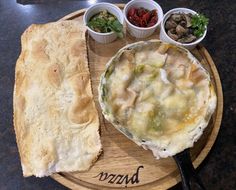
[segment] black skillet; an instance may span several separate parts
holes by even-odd
[[[183,190],[206,190],[201,180],[197,174],[196,171],[193,166],[192,163],[190,155],[190,150],[188,149],[185,150],[179,153],[174,156],[173,157],[179,169],[181,176],[182,182],[182,186]]]

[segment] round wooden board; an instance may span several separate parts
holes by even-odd
[[[127,33],[125,38],[106,45],[97,43],[87,35],[87,41],[89,65],[91,75],[92,85],[94,95],[97,108],[99,110],[99,114],[101,126],[101,137],[103,148],[103,152],[102,154],[89,171],[84,172],[62,173],[55,174],[50,176],[68,188],[81,190],[86,189],[134,189],[167,189],[177,184],[180,180],[179,172],[173,158],[169,158],[157,160],[153,157],[151,151],[145,150],[131,141],[109,124],[102,116],[97,97],[98,93],[97,89],[99,82],[100,75],[104,71],[106,63],[119,49],[127,44],[137,41]],[[217,108],[207,128],[202,136],[191,150],[192,160],[195,168],[198,167],[208,154],[216,139],[221,123],[223,108],[223,101],[222,88],[218,72],[211,57],[205,48],[201,46],[197,46],[192,52],[206,69],[210,72],[215,88],[218,99],[217,102]],[[60,20],[76,20],[79,24],[83,24],[82,19],[85,9],[83,9],[68,15]],[[159,39],[159,32],[157,31],[154,35],[147,39]],[[119,4],[118,7],[123,8],[124,4]]]

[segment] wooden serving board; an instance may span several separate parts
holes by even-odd
[[[151,151],[143,149],[131,141],[118,131],[103,118],[100,107],[98,103],[98,92],[97,88],[99,83],[99,79],[101,74],[104,70],[107,62],[118,50],[127,44],[138,41],[128,34],[127,33],[125,39],[119,39],[112,43],[106,45],[97,43],[89,36],[87,35],[88,56],[93,90],[97,108],[99,110],[99,114],[101,126],[101,137],[103,148],[103,153],[89,171],[84,172],[60,173],[52,175],[52,178],[69,188],[82,190],[85,189],[126,189],[147,189],[151,190],[158,189],[167,189],[178,183],[180,180],[179,172],[173,158],[169,158],[157,160],[153,157]],[[217,108],[206,130],[200,139],[191,150],[192,160],[195,168],[198,167],[205,158],[215,142],[220,127],[223,108],[223,100],[221,82],[217,70],[211,57],[205,48],[201,46],[197,46],[192,52],[206,69],[210,72],[215,88],[218,99],[217,102]],[[85,10],[80,10],[62,18],[61,20],[76,20],[79,24],[83,24],[82,19]],[[148,39],[159,39],[159,33],[158,31]],[[125,5],[119,4],[120,9]]]

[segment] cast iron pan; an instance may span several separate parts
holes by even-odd
[[[181,175],[182,183],[183,190],[205,190],[205,188],[201,180],[197,174],[196,171],[193,166],[192,163],[190,155],[190,150],[188,149],[185,150],[179,153],[174,156],[173,157],[179,169]]]

